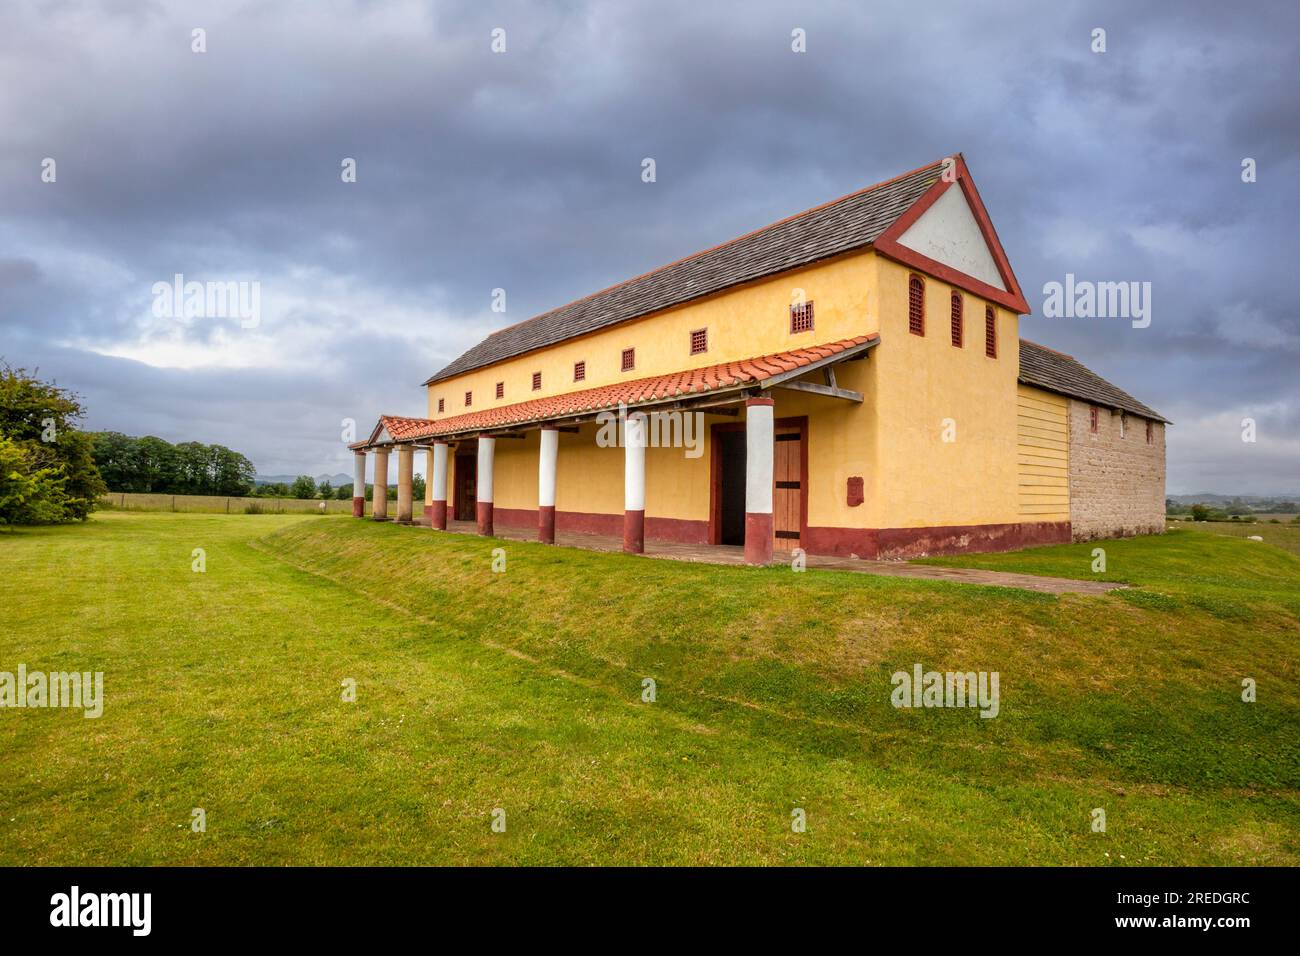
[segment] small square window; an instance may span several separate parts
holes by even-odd
[[[635,348],[622,349],[621,362],[621,370],[625,372],[635,369]]]
[[[439,398],[437,402],[437,410],[439,414],[444,413],[445,409],[445,398]]]
[[[466,391],[465,395],[464,404],[467,408],[468,407],[472,406],[472,391]]]
[[[542,386],[542,372],[537,371],[532,374],[532,391],[540,390]]]
[[[810,300],[801,303],[791,304],[790,309],[790,330],[791,334],[813,331],[814,327],[814,303]]]
[[[497,382],[495,388],[495,397],[499,399],[503,398],[504,394],[504,382]]]
[[[573,380],[576,382],[585,380],[585,361],[579,361],[574,364]]]
[[[690,332],[690,354],[693,355],[707,352],[708,344],[707,329],[700,329]]]

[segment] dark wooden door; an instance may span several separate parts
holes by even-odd
[[[473,521],[477,520],[476,509],[476,487],[477,457],[475,453],[455,456],[454,481],[454,519],[461,521]]]
[[[739,430],[719,431],[721,477],[720,494],[720,543],[727,545],[743,545],[745,534],[746,450],[745,432]]]

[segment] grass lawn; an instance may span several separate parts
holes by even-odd
[[[92,720],[72,710],[0,709],[0,864],[1288,864],[1300,863],[1300,693],[1295,657],[1300,615],[1300,557],[1266,544],[1193,531],[1107,543],[1108,576],[1142,586],[1099,598],[828,572],[716,567],[495,541],[334,517],[102,513],[86,525],[0,533],[0,671],[103,670],[104,715]],[[988,720],[972,709],[893,709],[890,675],[920,662],[926,669],[1000,672],[1001,714]],[[1088,578],[1090,544],[983,557],[972,563]],[[1258,702],[1242,703],[1241,680],[1257,681]],[[191,833],[191,810],[206,810],[207,832]],[[191,571],[192,549],[206,550],[206,573]],[[1092,809],[1106,810],[1106,832],[1091,832]],[[794,809],[806,811],[807,832],[791,832]],[[657,681],[657,700],[642,702],[645,677]],[[340,699],[344,680],[356,680],[356,703]],[[506,832],[492,832],[493,809],[505,810]],[[493,548],[503,548],[506,571],[493,573]]]
[[[1253,523],[1243,522],[1193,522],[1184,520],[1172,521],[1168,525],[1171,530],[1187,530],[1245,538],[1252,536],[1259,536],[1267,543],[1280,547],[1294,554],[1300,554],[1300,524],[1291,520],[1291,516],[1287,516],[1284,521],[1275,524],[1262,520]]]

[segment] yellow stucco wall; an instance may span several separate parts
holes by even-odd
[[[624,507],[623,448],[599,446],[596,441],[597,426],[585,423],[577,433],[561,433],[557,461],[557,486],[556,505],[557,511],[622,515]],[[709,505],[709,450],[706,424],[703,456],[689,460],[680,448],[647,448],[646,475],[647,516],[707,521]],[[534,431],[523,440],[497,440],[496,451],[494,502],[497,507],[529,510],[537,508],[538,438]],[[733,419],[707,415],[707,423]]]
[[[908,269],[869,250],[757,283],[429,386],[430,418],[464,413],[463,391],[474,390],[474,410],[656,374],[755,356],[879,331],[883,340],[864,358],[837,366],[838,384],[865,393],[863,404],[776,389],[776,418],[808,416],[810,527],[885,528],[998,523],[1021,521],[1018,492],[1018,317],[997,307],[999,358],[984,357],[984,300],[965,294],[965,348],[950,345],[948,284],[926,276],[926,336],[911,335],[907,328]],[[596,425],[584,425],[579,433],[560,434],[557,510],[620,515],[623,508],[623,451],[595,446]],[[743,421],[740,417],[706,416],[703,455],[692,460],[679,449],[647,450],[647,516],[708,520],[710,459],[707,424]],[[497,440],[494,499],[498,507],[532,509],[537,505],[537,434],[531,432],[525,440]],[[799,288],[816,306],[816,331],[795,335],[789,333],[789,304]],[[689,332],[708,327],[711,346],[706,354],[689,356]],[[845,490],[849,476],[864,477],[865,503],[849,508]],[[637,370],[619,373],[621,349],[637,348]],[[572,383],[572,363],[587,361],[587,380]],[[955,424],[956,441],[943,442],[944,419]],[[542,370],[544,390],[531,392],[531,374]],[[507,383],[501,403],[491,398],[496,381]],[[445,415],[435,414],[439,396],[447,399]]]
[[[870,360],[874,377],[872,399],[878,420],[867,502],[869,527],[923,527],[1014,522],[1018,520],[1016,442],[1018,354],[1018,315],[995,305],[998,358],[986,358],[984,347],[984,300],[964,293],[964,347],[953,347],[950,332],[950,285],[925,275],[925,336],[916,336],[908,331],[908,279],[912,270],[878,255],[875,282],[882,340]],[[945,428],[955,429],[955,441],[945,441]]]
[[[1068,454],[1069,450],[1069,401],[1061,396],[1021,384],[1018,388],[1018,446],[1017,451],[1019,516],[1023,521],[1065,521],[1070,519]]]

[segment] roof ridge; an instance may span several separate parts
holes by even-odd
[[[835,198],[788,215],[717,244],[694,252],[542,312],[492,331],[475,345],[429,377],[423,384],[431,384],[446,369],[483,343],[509,332],[630,285],[650,278],[682,264],[719,251],[840,203],[884,188],[934,168],[941,168],[947,160],[962,158],[962,153],[949,154],[905,172],[870,185],[858,188]]]
[[[856,196],[879,189],[935,166],[941,166],[945,160],[956,154],[950,154],[939,159],[885,180],[849,192],[836,198],[807,208],[722,242],[679,258],[586,295],[489,333],[490,337],[520,326],[550,314],[648,277],[690,260],[744,240],[810,213],[815,212]]]

